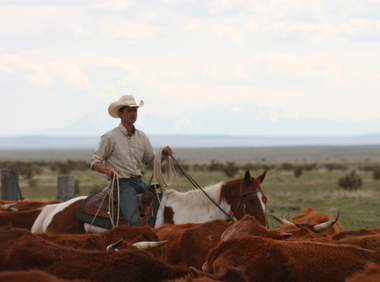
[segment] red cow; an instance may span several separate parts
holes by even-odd
[[[299,224],[306,223],[306,222],[311,225],[316,225],[318,224],[327,222],[334,219],[334,217],[326,213],[316,211],[311,207],[309,207],[304,209],[300,215],[295,216],[290,220],[295,224]],[[321,232],[327,235],[331,236],[343,231],[344,231],[344,229],[342,225],[338,222],[337,221],[334,225]]]
[[[232,267],[222,268],[218,274],[209,274],[198,270],[192,267],[189,268],[191,275],[186,276],[186,277],[168,281],[166,282],[210,282],[221,281],[228,282],[226,281],[237,282],[247,282],[247,280],[239,269]]]
[[[186,276],[190,272],[186,268],[178,266],[174,267],[168,264],[161,262],[150,255],[133,247],[116,252],[77,250],[72,248],[62,247],[47,241],[39,237],[24,229],[11,229],[9,230],[0,230],[0,247],[1,251],[0,262],[0,271],[13,271],[39,269],[47,272],[60,278],[69,280],[78,279],[89,280],[93,282],[98,282],[143,281],[147,282],[154,281],[163,281]]]
[[[376,282],[380,281],[380,267],[378,264],[370,263],[369,263],[365,270],[357,273],[350,278],[346,279],[345,282]]]
[[[213,249],[208,254],[204,268],[208,273],[217,273],[221,267],[231,266],[240,267],[249,281],[318,281],[328,281],[330,282],[341,281],[359,271],[364,269],[368,262],[380,262],[380,253],[373,251],[349,245],[340,245],[324,244],[304,241],[300,242],[285,242],[254,236],[247,236],[239,238],[234,238],[226,241],[222,241]]]
[[[160,241],[168,239],[168,243],[160,248],[160,257],[166,262],[172,264],[183,264],[200,269],[205,261],[205,257],[209,250],[216,246],[219,241],[224,239],[249,235],[259,235],[265,237],[281,239],[291,237],[291,234],[282,233],[277,231],[271,231],[260,225],[258,221],[254,217],[247,214],[242,219],[235,223],[231,223],[221,220],[216,220],[200,224],[164,225],[158,228],[153,229]],[[152,252],[156,251],[154,248]]]
[[[7,211],[19,211],[36,209],[52,204],[62,203],[63,202],[59,200],[47,201],[18,201],[4,200],[0,200],[0,210]]]
[[[11,226],[15,228],[25,228],[29,230],[31,230],[32,227],[36,219],[41,212],[41,209],[35,209],[33,210],[29,210],[14,212],[0,212],[0,227],[9,226]]]
[[[25,281],[32,282],[91,282],[88,280],[69,280],[57,278],[56,276],[47,273],[39,270],[30,270],[26,271],[1,271],[0,274],[0,281],[15,282]]]
[[[281,217],[270,215],[275,219],[282,224],[280,228],[281,232],[287,232],[293,234],[292,240],[302,240],[316,238],[321,238],[330,237],[324,231],[332,228],[333,225],[337,223],[340,214],[340,210],[335,218],[329,220],[325,222],[320,222],[316,224],[302,223],[296,224],[285,219],[284,211]]]
[[[374,235],[379,234],[380,232],[380,228],[365,229],[364,228],[357,230],[353,230],[343,231],[333,236],[332,237],[333,240],[340,240],[347,237],[355,236]]]
[[[123,243],[117,247],[119,249],[128,248],[131,244],[144,241],[158,241],[158,239],[150,227],[143,226],[135,227],[125,225],[121,225],[110,230],[98,233],[78,234],[68,234],[46,233],[35,234],[46,240],[62,246],[72,247],[77,249],[98,250],[105,250],[107,246],[120,240],[123,239]],[[156,252],[152,250],[153,253]]]
[[[330,238],[319,238],[313,239],[310,241],[316,242],[327,243],[331,244],[344,245],[351,245],[367,249],[380,251],[380,234],[375,234],[377,235],[354,236],[344,238],[340,240],[334,240]]]

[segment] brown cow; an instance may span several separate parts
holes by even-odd
[[[294,241],[305,240],[319,238],[329,238],[331,237],[322,232],[327,229],[332,227],[338,220],[340,212],[339,210],[336,217],[326,222],[315,224],[314,225],[306,223],[295,224],[292,222],[290,222],[285,218],[283,210],[282,218],[274,215],[270,215],[275,219],[282,224],[279,229],[283,232],[289,233],[293,234],[292,238],[288,240]]]
[[[351,278],[346,279],[345,282],[379,282],[380,280],[380,267],[378,264],[370,263],[369,263],[364,271],[359,272],[351,277]]]
[[[222,268],[218,274],[209,274],[198,270],[194,268],[190,267],[189,269],[191,273],[191,275],[187,275],[186,277],[168,281],[166,282],[210,282],[221,281],[225,282],[229,281],[234,282],[247,282],[247,280],[239,269],[232,267]]]
[[[159,228],[153,229],[157,236],[159,241],[168,240],[168,244],[160,248],[161,251],[160,256],[165,262],[172,264],[183,264],[200,269],[204,262],[207,252],[217,245],[221,238],[225,239],[249,235],[257,235],[265,237],[280,239],[290,237],[292,235],[276,231],[271,231],[260,225],[256,218],[247,214],[240,220],[234,223],[230,223],[223,220],[216,220],[200,224],[161,225]],[[152,252],[156,251],[154,248]]]
[[[77,250],[72,248],[62,247],[47,241],[39,237],[24,229],[12,229],[8,230],[0,230],[0,247],[1,251],[0,262],[0,271],[12,271],[38,269],[45,271],[60,278],[69,280],[78,279],[89,280],[93,282],[100,281],[116,282],[125,281],[143,281],[147,282],[154,281],[161,281],[183,277],[189,274],[189,270],[181,266],[174,267],[158,260],[145,252],[133,247],[116,252]]]
[[[347,237],[356,236],[375,235],[380,233],[380,228],[376,228],[368,229],[363,228],[358,230],[353,230],[343,231],[333,236],[332,237],[333,240],[340,240]]]
[[[135,227],[124,225],[122,225],[106,231],[97,233],[79,234],[68,234],[46,233],[35,234],[46,240],[59,245],[78,249],[97,250],[105,250],[107,246],[123,238],[123,242],[117,247],[120,249],[128,248],[131,244],[144,241],[158,241],[157,237],[150,227],[143,226]],[[154,253],[157,252],[153,250],[150,252]]]
[[[35,282],[91,282],[88,280],[69,280],[57,278],[56,276],[47,273],[39,270],[29,270],[27,271],[1,271],[0,274],[0,281],[3,282],[18,282],[22,281]]]
[[[0,200],[0,210],[7,211],[20,211],[37,209],[43,207],[47,205],[61,203],[63,202],[59,200],[47,201],[18,201],[4,200]]]
[[[327,222],[334,219],[334,217],[326,213],[315,211],[312,207],[308,207],[304,209],[300,215],[295,216],[290,220],[295,224],[299,224],[306,223],[306,222],[311,225],[316,225],[318,224]],[[332,236],[340,232],[344,231],[344,229],[342,225],[338,222],[337,221],[334,225],[327,229],[321,232],[327,235]]]
[[[311,241],[316,242],[333,244],[342,245],[351,245],[367,249],[380,251],[380,234],[374,234],[376,235],[357,236],[353,236],[344,238],[340,240],[334,240],[330,238],[319,238],[311,239]]]
[[[33,210],[29,210],[14,212],[0,212],[0,227],[9,226],[11,226],[15,228],[25,228],[29,230],[31,230],[32,227],[36,219],[41,212],[41,209],[35,209]]]
[[[340,245],[324,244],[304,241],[300,242],[285,242],[254,236],[246,236],[241,238],[236,238],[225,241],[221,241],[216,247],[209,252],[204,268],[208,273],[217,273],[221,267],[230,266],[241,267],[249,281],[327,281],[331,282],[342,281],[346,278],[363,269],[370,261],[380,263],[380,253],[373,251],[349,245]]]

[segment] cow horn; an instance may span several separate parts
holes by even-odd
[[[120,239],[120,240],[114,243],[107,246],[106,250],[109,251],[120,251],[116,248],[123,242],[123,239]]]
[[[306,224],[309,220],[310,222],[310,218],[307,219],[300,224]]]
[[[284,215],[284,209],[282,212],[282,218],[274,215],[271,215],[272,217],[280,223],[282,224],[286,224],[295,226],[295,224],[291,222],[287,221]]]
[[[329,221],[315,225],[313,228],[313,231],[317,233],[319,233],[325,230],[335,224],[338,220],[340,214],[340,210],[339,208],[338,213],[335,218],[334,218]]]
[[[139,242],[132,244],[134,246],[141,250],[145,250],[147,249],[161,246],[169,242],[166,240],[164,241],[149,241]]]
[[[3,207],[4,210],[13,211],[19,211],[15,208],[12,208],[18,204],[16,203],[10,203],[8,204],[4,204]]]

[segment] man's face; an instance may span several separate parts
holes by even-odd
[[[122,113],[120,112],[118,112],[119,116],[121,119],[123,121],[128,124],[132,124],[136,122],[137,118],[137,114],[138,108],[136,107],[125,107]]]

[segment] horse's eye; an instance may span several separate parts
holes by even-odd
[[[254,200],[252,199],[248,199],[248,201],[250,204],[254,204]]]

